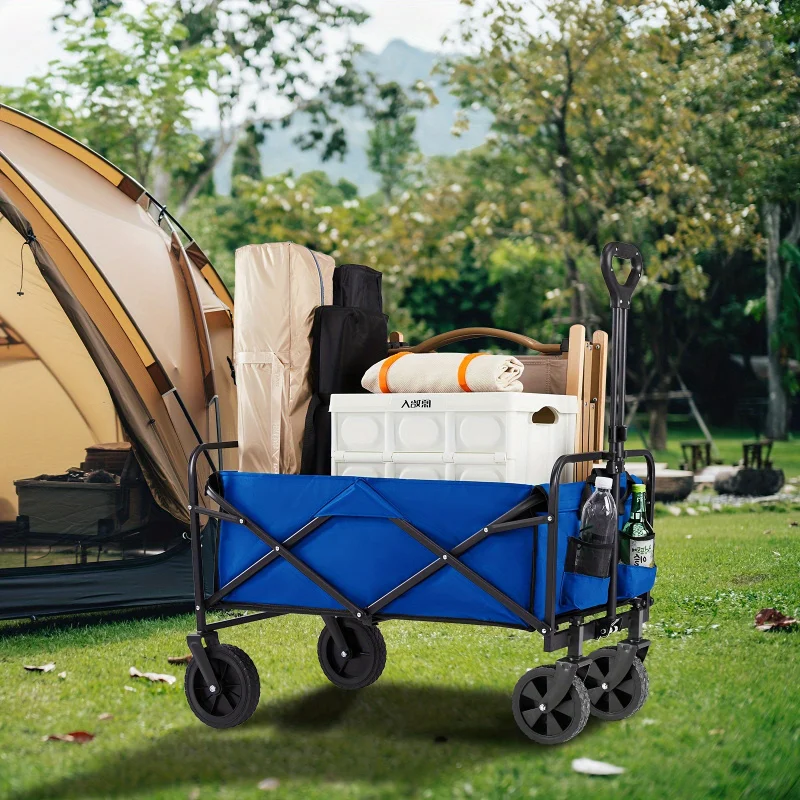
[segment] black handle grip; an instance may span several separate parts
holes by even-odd
[[[603,249],[601,257],[601,268],[605,282],[609,290],[612,307],[621,307],[628,308],[635,289],[643,273],[643,260],[640,250],[635,245],[624,242],[609,242]],[[631,260],[631,269],[627,279],[624,284],[620,284],[614,271],[613,264],[613,258]]]

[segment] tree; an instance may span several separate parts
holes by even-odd
[[[583,0],[552,0],[541,5],[500,0],[465,22],[461,36],[475,54],[450,61],[449,77],[464,107],[484,106],[494,114],[494,136],[485,159],[494,163],[483,203],[478,207],[494,237],[502,229],[510,238],[536,241],[563,254],[573,319],[592,322],[591,294],[578,266],[583,259],[597,260],[602,243],[611,239],[630,239],[642,245],[648,265],[648,281],[639,295],[650,328],[647,372],[655,372],[657,392],[669,389],[696,325],[663,339],[676,308],[701,303],[712,287],[702,265],[709,252],[726,259],[738,250],[756,250],[759,243],[754,182],[763,176],[755,167],[759,154],[776,144],[776,132],[793,127],[785,105],[793,77],[771,61],[765,68],[763,54],[770,34],[757,35],[767,12],[751,3],[736,4],[734,11],[712,12],[687,3]],[[666,404],[657,405],[651,427],[654,448],[666,445]],[[540,10],[540,26],[529,27],[523,7]],[[766,93],[760,106],[753,97]]]
[[[250,123],[244,131],[234,154],[232,173],[233,177],[243,175],[255,180],[262,179],[263,175],[259,147],[265,140],[265,136],[255,123]]]
[[[223,51],[202,44],[188,45],[189,31],[180,23],[174,9],[150,2],[135,16],[111,5],[101,16],[65,20],[65,61],[52,63],[46,75],[34,78],[21,88],[0,90],[0,96],[4,101],[61,129],[89,145],[144,184],[153,188],[156,195],[167,201],[165,176],[179,173],[190,174],[205,157],[203,139],[191,132],[192,92],[200,92],[209,87]]]
[[[362,87],[354,68],[354,57],[360,48],[346,35],[349,29],[364,22],[369,16],[341,0],[195,0],[168,0],[160,5],[163,13],[178,22],[186,32],[178,48],[212,50],[222,53],[221,69],[211,72],[210,87],[218,101],[219,125],[213,137],[212,155],[204,164],[204,168],[177,199],[179,215],[185,212],[220,162],[252,123],[259,123],[265,128],[277,124],[286,125],[293,115],[301,111],[308,116],[312,127],[302,136],[301,147],[319,147],[326,159],[344,152],[346,144],[345,132],[338,120],[337,108],[359,102]],[[116,14],[126,4],[120,0],[91,0],[89,7],[93,18],[101,19],[111,11]],[[64,0],[64,13],[56,20],[67,25],[75,10],[84,7],[83,0]]]
[[[398,83],[390,82],[376,86],[377,96],[367,108],[367,116],[374,124],[369,134],[367,153],[369,166],[380,178],[380,187],[387,205],[391,205],[394,195],[407,189],[409,181],[408,167],[413,157],[420,152],[415,138],[416,124],[415,112],[423,107],[423,102],[411,97]]]
[[[766,324],[766,346],[768,357],[768,409],[765,432],[773,439],[786,439],[788,423],[788,394],[795,389],[787,364],[791,332],[783,322],[793,297],[791,260],[783,257],[800,241],[800,66],[797,43],[800,32],[800,5],[794,0],[783,0],[776,4],[761,2],[731,4],[717,0],[714,18],[725,33],[721,39],[729,50],[715,86],[703,92],[723,108],[734,104],[736,113],[728,118],[718,114],[715,124],[708,126],[718,158],[714,174],[733,191],[747,195],[761,213],[763,239],[755,248],[763,258],[765,269],[764,319]]]

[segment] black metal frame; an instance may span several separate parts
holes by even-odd
[[[529,497],[448,551],[406,520],[395,518],[390,521],[430,551],[437,558],[365,608],[360,607],[291,551],[294,545],[326,523],[331,516],[318,516],[281,542],[230,503],[208,484],[204,493],[220,510],[205,507],[200,502],[197,478],[197,461],[202,454],[209,460],[208,450],[222,450],[238,447],[237,441],[201,444],[192,452],[189,462],[189,507],[196,624],[196,632],[187,637],[189,648],[212,692],[217,681],[202,641],[217,645],[219,629],[291,613],[319,615],[342,651],[347,649],[338,619],[347,618],[368,626],[389,619],[421,620],[421,617],[382,613],[382,609],[439,570],[449,565],[521,619],[520,625],[461,619],[428,617],[424,620],[518,628],[543,634],[545,652],[568,648],[567,656],[556,661],[556,677],[544,702],[548,708],[564,699],[578,670],[590,662],[583,654],[583,643],[627,629],[628,637],[618,645],[614,669],[606,681],[613,688],[626,675],[635,657],[644,658],[650,643],[641,635],[652,603],[649,593],[619,602],[617,598],[618,547],[613,546],[608,598],[604,606],[556,615],[558,562],[558,515],[561,475],[567,466],[583,462],[606,461],[605,472],[613,478],[613,496],[618,506],[620,497],[620,479],[627,457],[644,457],[651,491],[646,512],[652,524],[655,466],[652,454],[646,450],[624,450],[627,433],[624,416],[627,317],[632,294],[642,273],[642,255],[634,245],[612,242],[603,249],[601,268],[611,296],[612,315],[609,450],[561,456],[552,469],[546,515],[523,516],[543,501],[542,490],[533,489]],[[544,621],[533,615],[533,584],[529,609],[523,607],[461,561],[460,556],[489,536],[529,526],[537,537],[540,525],[547,525],[548,538]],[[270,551],[206,599],[201,551],[201,516],[242,525],[269,546]],[[232,591],[278,558],[284,558],[343,607],[336,609],[230,603],[224,600]],[[243,616],[211,623],[207,619],[207,611],[218,609],[254,610]],[[633,266],[624,285],[617,281],[613,268],[614,257],[630,260]]]

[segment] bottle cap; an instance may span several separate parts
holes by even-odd
[[[646,491],[646,487],[645,485],[640,483],[641,484],[633,484],[632,488],[632,492],[635,493],[645,493]]]
[[[595,479],[595,485],[597,489],[606,489],[610,490],[613,486],[613,478],[600,476]]]

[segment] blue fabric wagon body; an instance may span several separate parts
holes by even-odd
[[[225,499],[281,543],[316,517],[330,518],[291,548],[292,552],[360,608],[370,605],[438,558],[392,520],[404,520],[449,551],[529,497],[535,487],[513,484],[221,472],[220,477]],[[540,619],[544,617],[548,531],[546,525],[532,526],[494,533],[461,555],[460,560],[508,597]],[[414,618],[426,618],[528,627],[517,615],[450,566],[445,566],[381,609],[381,615]],[[279,607],[317,613],[335,613],[345,611],[339,603],[284,559],[276,559],[224,597],[231,604]],[[556,613],[602,605],[607,600],[608,580],[564,574],[567,539],[578,534],[578,510],[583,483],[560,486]],[[222,587],[270,551],[270,547],[244,526],[225,521],[221,524],[218,555],[218,584]]]

